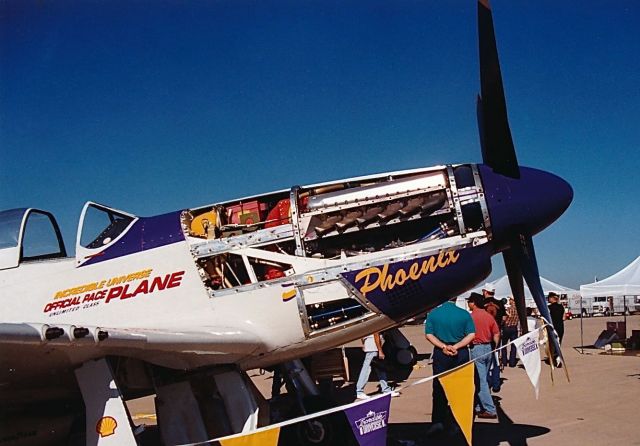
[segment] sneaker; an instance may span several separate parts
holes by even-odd
[[[368,395],[363,393],[360,393],[356,395],[356,399],[365,400],[372,398]]]
[[[478,419],[479,418],[484,419],[497,419],[497,414],[488,412],[487,411],[483,411],[477,414]]]
[[[385,392],[388,393],[392,396],[390,397],[398,397],[402,394],[398,391],[393,390],[389,392]]]

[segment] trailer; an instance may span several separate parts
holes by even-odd
[[[640,312],[640,296],[593,296],[583,297],[578,295],[569,298],[567,308],[575,315],[579,315],[583,317],[602,316],[608,316],[616,314],[631,314]]]

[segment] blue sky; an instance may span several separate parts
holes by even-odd
[[[479,90],[475,1],[209,1],[56,1],[4,0],[0,2],[0,208],[39,207],[53,212],[61,225],[69,249],[73,250],[78,217],[84,201],[93,200],[140,215],[151,215],[303,184],[379,172],[448,163],[481,162],[474,102]],[[511,126],[520,164],[555,172],[574,186],[574,203],[560,220],[535,238],[541,275],[571,287],[613,274],[640,254],[640,206],[637,199],[640,165],[640,3],[634,0],[610,2],[605,0],[520,2],[493,0],[493,10]],[[503,271],[501,258],[495,257],[493,278]]]

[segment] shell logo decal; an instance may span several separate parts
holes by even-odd
[[[102,438],[109,436],[114,434],[117,426],[117,422],[116,419],[110,416],[105,416],[100,419],[96,424],[96,431],[100,436]]]

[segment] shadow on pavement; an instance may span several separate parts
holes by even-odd
[[[516,424],[500,406],[500,397],[494,395],[498,417],[497,422],[484,422],[476,418],[473,426],[472,437],[473,445],[498,445],[506,443],[512,446],[527,446],[527,439],[547,434],[551,431],[546,427],[522,424]],[[432,423],[393,423],[389,425],[387,441],[387,446],[435,446],[439,445],[448,446],[466,446],[466,441],[459,430],[452,432],[443,432],[437,435],[428,437],[426,434]]]
[[[501,419],[499,423],[475,422],[473,429],[473,445],[498,445],[505,442],[512,446],[520,446],[527,445],[527,439],[543,435],[551,431],[547,427],[510,423],[504,424]],[[387,446],[466,446],[466,442],[461,435],[451,436],[445,433],[427,438],[426,433],[432,423],[393,423],[389,425],[387,441]]]

